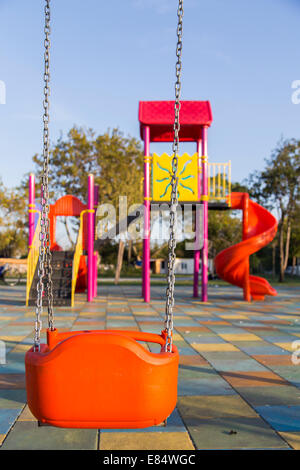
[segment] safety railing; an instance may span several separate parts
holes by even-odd
[[[41,215],[40,211],[32,209],[32,212],[39,213],[39,218],[36,227],[34,235],[27,259],[27,273],[26,296],[26,306],[28,306],[30,293],[31,288],[35,273],[39,257],[40,239],[41,227],[40,225]]]
[[[207,163],[208,189],[208,196],[210,201],[227,201],[230,206],[231,182],[231,160],[226,163]]]
[[[89,212],[90,210],[86,209],[88,210],[83,210],[80,214],[80,224],[78,233],[77,238],[75,250],[73,258],[72,271],[72,275],[71,298],[71,306],[74,306],[74,299],[78,273],[80,261],[80,259],[83,253],[83,227],[84,217],[83,219],[84,214]]]

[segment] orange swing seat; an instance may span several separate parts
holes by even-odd
[[[167,336],[163,331],[161,335],[134,331],[103,330],[89,331],[60,332],[56,329],[47,331],[47,344],[41,344],[40,351],[35,351],[33,346],[26,354],[25,359],[27,399],[30,410],[40,423],[67,428],[142,428],[159,424],[167,418],[176,406],[177,396],[177,382],[179,355],[175,344],[171,353],[163,350]],[[161,344],[161,351],[157,353],[149,352],[137,341]]]

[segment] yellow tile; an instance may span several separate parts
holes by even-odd
[[[124,315],[110,315],[108,312],[108,315],[109,319],[122,320],[132,320],[132,316]]]
[[[203,351],[240,351],[236,347],[229,343],[210,344],[206,344],[192,343],[192,347],[196,350],[200,352]]]
[[[262,341],[262,339],[254,334],[248,333],[241,334],[243,333],[240,334],[219,334],[220,337],[227,341]]]
[[[183,338],[180,334],[174,333],[173,334],[173,340],[176,341],[182,341],[183,339]]]
[[[5,434],[0,434],[0,446],[1,446],[6,436]]]
[[[24,353],[28,351],[31,347],[33,345],[25,344],[18,344],[17,346],[10,351],[10,353],[19,353],[23,352]]]
[[[273,343],[277,346],[283,349],[288,351],[293,352],[294,350],[292,346],[292,343]]]
[[[0,316],[0,320],[8,321],[8,320],[12,321],[17,319],[17,317],[15,316]]]
[[[109,301],[108,303],[108,307],[109,306],[121,305],[125,303],[122,301],[112,301],[114,302]]]
[[[279,432],[279,433],[288,443],[294,450],[300,450],[300,432]]]
[[[105,312],[80,312],[79,316],[82,317],[80,316],[87,317],[91,317],[95,316],[100,317],[105,317]]]
[[[189,312],[189,316],[206,317],[213,317],[213,315],[207,312]]]
[[[36,419],[31,412],[28,406],[29,405],[26,405],[18,419],[18,421],[37,421]]]
[[[220,318],[229,319],[247,319],[247,316],[238,314],[223,314],[218,316],[222,317]]]
[[[35,313],[33,312],[28,312],[24,314],[24,318],[33,318],[35,317]]]
[[[146,311],[133,311],[133,315],[138,316],[147,316],[156,317],[159,315],[155,313],[154,313],[151,311],[152,312]]]
[[[27,336],[28,335],[18,336],[4,336],[0,335],[0,340],[5,341],[13,341],[20,342],[26,338]]]
[[[194,450],[194,447],[187,432],[142,432],[144,433],[132,432],[128,433],[124,432],[118,432],[106,433],[101,432],[100,437],[100,450]]]

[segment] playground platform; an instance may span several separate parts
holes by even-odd
[[[300,337],[300,296],[299,287],[280,288],[278,297],[269,298],[266,302],[243,303],[240,290],[229,286],[209,287],[209,302],[203,303],[190,297],[190,290],[183,286],[176,286],[175,329],[174,341],[180,351],[180,363],[177,407],[169,419],[166,428],[162,425],[142,430],[88,430],[39,427],[27,407],[24,376],[24,354],[32,343],[34,307],[25,307],[25,287],[0,287],[0,339],[5,342],[7,363],[0,366],[0,449],[90,449],[109,450],[138,449],[161,450],[212,449],[300,449],[300,366],[292,363],[292,343]],[[98,295],[93,303],[86,303],[84,295],[77,295],[74,307],[56,307],[56,326],[60,329],[136,329],[156,333],[160,333],[164,311],[165,287],[156,285],[152,286],[152,301],[145,305],[140,296],[140,285],[123,285],[117,286],[104,284],[98,287]]]

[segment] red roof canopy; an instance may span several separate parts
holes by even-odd
[[[173,141],[174,132],[173,128],[174,122],[174,101],[140,101],[139,106],[140,135],[143,140],[143,131],[145,126],[150,126],[150,142],[168,142]],[[212,122],[212,113],[209,101],[181,101],[180,118],[180,141],[198,141],[201,137],[201,128],[204,126],[210,126]]]

